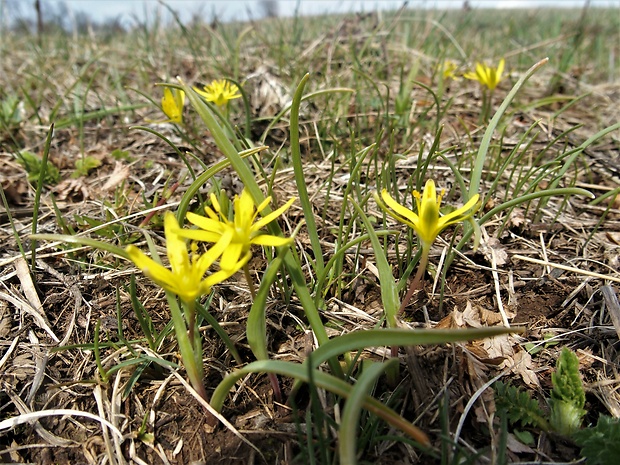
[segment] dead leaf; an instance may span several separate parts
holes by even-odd
[[[468,301],[465,308],[463,312],[463,321],[469,326],[476,328],[483,327],[482,323],[480,319],[480,313],[476,308],[475,310],[471,302],[472,301]]]
[[[435,329],[452,329],[464,327],[462,318],[462,314],[458,310],[454,310],[454,311],[442,319],[435,325]]]
[[[129,167],[121,162],[117,161],[114,168],[113,172],[103,186],[102,189],[106,191],[116,187],[129,176],[130,172]]]
[[[507,262],[508,255],[505,249],[497,238],[493,237],[485,237],[479,249],[483,254],[489,263],[493,263],[498,266],[503,265]]]
[[[506,447],[512,452],[517,454],[520,453],[534,453],[534,450],[528,446],[520,442],[513,434],[509,433],[507,437]]]
[[[522,226],[525,222],[525,217],[523,209],[517,208],[515,208],[510,214],[508,218],[508,226],[518,227]]]
[[[73,201],[84,200],[90,198],[87,187],[82,179],[78,178],[79,179],[66,179],[60,182],[53,190],[56,195],[57,200],[69,200]]]
[[[532,369],[532,362],[531,355],[525,350],[521,349],[513,355],[513,360],[514,364],[512,368],[513,373],[520,375],[523,381],[530,387],[539,387],[540,385],[537,375]]]
[[[513,346],[514,342],[513,336],[508,334],[509,335],[501,335],[486,339],[482,341],[482,345],[488,353],[489,358],[496,358],[500,357],[505,358],[512,358],[514,355],[514,351]]]
[[[480,319],[484,324],[491,326],[496,325],[502,322],[502,317],[500,313],[493,311],[488,310],[480,307],[479,309]],[[507,313],[508,319],[514,318],[514,314]]]

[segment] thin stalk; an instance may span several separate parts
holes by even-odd
[[[421,289],[423,284],[423,280],[424,274],[428,264],[429,255],[430,249],[426,248],[425,250],[423,247],[421,257],[418,265],[418,269],[414,278],[402,302],[398,313],[401,314],[407,306],[412,297],[416,290]]]
[[[32,224],[32,235],[37,234],[38,219],[41,195],[47,172],[47,167],[50,148],[54,130],[54,124],[52,124],[49,129],[45,144],[44,150],[42,158],[40,175],[37,184],[34,201]],[[31,246],[31,270],[34,271],[36,263],[36,257],[37,241],[32,239]]]
[[[243,270],[245,278],[249,288],[253,302],[256,296],[256,292],[253,279],[251,275],[248,263],[247,263],[243,266]]]

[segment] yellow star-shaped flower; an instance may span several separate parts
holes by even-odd
[[[219,107],[222,107],[228,103],[228,101],[241,97],[238,87],[234,84],[224,79],[211,81],[212,83],[203,87],[203,90],[194,86],[194,90],[208,101],[213,103]]]
[[[169,122],[182,124],[183,120],[183,111],[185,100],[185,92],[180,89],[164,87],[164,93],[161,104],[163,111],[169,119]]]
[[[191,248],[191,256],[188,252],[186,241],[180,234],[181,230],[174,214],[167,211],[164,221],[167,254],[170,264],[170,269],[163,266],[144,254],[141,250],[130,244],[126,249],[129,257],[140,270],[153,281],[164,289],[175,293],[185,302],[192,302],[197,298],[210,292],[212,286],[223,281],[232,275],[247,263],[249,256],[241,258],[234,263],[229,263],[227,268],[222,268],[204,278],[208,270],[223,252],[226,247],[226,239],[216,244],[205,253],[201,255],[197,254],[197,247],[194,243]],[[227,232],[231,237],[233,232]]]
[[[235,197],[233,201],[233,220],[229,220],[226,214],[222,209],[215,195],[211,194],[210,198],[213,208],[205,207],[207,217],[188,212],[187,217],[188,221],[201,229],[184,229],[179,233],[184,237],[192,240],[210,242],[225,247],[220,262],[220,267],[225,270],[236,265],[242,257],[251,254],[251,245],[276,246],[282,246],[290,243],[292,239],[265,234],[260,229],[275,219],[287,210],[295,200],[295,198],[290,199],[286,204],[265,216],[257,219],[259,213],[263,211],[271,201],[271,197],[267,197],[257,208],[250,194],[245,188],[240,197]]]
[[[444,81],[450,79],[457,80],[456,71],[458,68],[458,64],[451,60],[445,60],[442,65],[442,69],[441,70]]]
[[[449,226],[466,220],[472,216],[479,208],[478,200],[480,195],[475,195],[462,207],[446,215],[440,215],[440,208],[443,192],[437,195],[434,180],[428,180],[421,195],[417,190],[413,192],[417,206],[417,213],[398,203],[383,189],[380,197],[375,193],[375,199],[381,208],[398,221],[408,225],[414,230],[420,241],[423,250],[428,250],[441,232]]]
[[[497,68],[493,68],[481,63],[477,63],[475,72],[468,72],[463,75],[464,78],[477,81],[482,85],[486,86],[492,92],[497,86],[501,79],[505,64],[505,60],[502,58],[499,63]]]

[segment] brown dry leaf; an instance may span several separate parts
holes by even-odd
[[[496,325],[502,322],[502,317],[500,313],[493,311],[491,311],[481,307],[478,308],[480,315],[480,320],[485,324],[491,326]],[[514,318],[514,314],[507,312],[508,319]]]
[[[502,316],[497,312],[486,309],[478,305],[474,306],[470,301],[468,301],[462,315],[465,325],[477,328],[484,326],[491,326],[496,325],[502,322]],[[508,317],[511,318],[515,316],[509,314]]]
[[[525,222],[525,217],[523,209],[517,208],[510,213],[508,220],[508,226],[518,227],[522,226]]]
[[[88,189],[83,180],[78,178],[79,179],[66,179],[60,182],[53,190],[56,195],[57,200],[71,200],[69,201],[84,200],[90,198]]]
[[[480,361],[478,357],[469,348],[463,351],[466,355],[467,369],[468,373],[472,381],[476,388],[480,387],[488,380],[486,374],[488,367],[484,363]]]
[[[469,326],[476,328],[483,327],[480,317],[480,313],[477,308],[475,310],[471,302],[472,301],[467,301],[465,309],[463,312],[463,321]]]
[[[110,176],[101,189],[106,191],[116,187],[129,176],[130,172],[129,167],[123,163],[118,160],[115,165],[114,169]]]
[[[28,200],[29,187],[25,177],[19,177],[21,178],[7,180],[5,184],[3,179],[1,187],[4,191],[8,204],[14,206],[18,206],[26,204]]]
[[[498,358],[511,359],[514,355],[513,345],[515,344],[514,337],[509,334],[506,335],[501,335],[486,339],[481,341],[482,347],[484,347],[490,359]]]
[[[484,240],[481,245],[479,250],[481,251],[489,263],[494,263],[499,266],[500,265],[504,265],[507,261],[508,255],[505,249],[497,238],[493,237],[488,237],[490,238]]]
[[[514,354],[513,359],[514,364],[512,367],[512,372],[521,376],[522,380],[530,387],[539,387],[540,385],[537,375],[532,369],[532,362],[531,355],[526,350],[520,349]]]
[[[465,346],[466,350],[467,350],[476,356],[479,360],[488,359],[489,355],[487,351],[481,346],[474,341],[475,342],[468,343]]]
[[[435,325],[435,329],[451,329],[460,328],[464,327],[464,325],[462,317],[462,313],[455,309],[454,311],[442,319]]]

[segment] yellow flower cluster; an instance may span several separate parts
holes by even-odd
[[[126,249],[129,257],[140,270],[153,281],[164,289],[177,294],[183,302],[192,302],[197,298],[210,292],[212,286],[225,280],[245,266],[251,257],[251,245],[278,246],[288,245],[292,239],[262,233],[261,228],[274,220],[288,209],[295,200],[291,199],[283,206],[259,219],[258,214],[265,210],[272,198],[266,198],[256,209],[250,193],[244,190],[239,198],[233,199],[234,215],[232,222],[224,215],[215,196],[210,196],[214,210],[207,207],[207,217],[191,213],[187,214],[188,220],[201,229],[185,229],[180,227],[173,213],[167,211],[164,221],[167,254],[170,264],[170,270],[147,256],[139,249],[131,244]],[[187,239],[215,244],[203,254],[199,254],[197,244],[192,242],[188,253]],[[206,276],[207,272],[219,258],[219,270]]]
[[[478,81],[481,85],[487,87],[491,92],[495,89],[501,80],[505,65],[505,60],[502,58],[499,62],[497,68],[491,67],[483,63],[476,63],[475,70],[464,73],[462,76],[466,79]],[[445,60],[442,64],[440,71],[442,74],[444,80],[450,79],[457,80],[459,79],[456,73],[458,66],[453,60]]]

